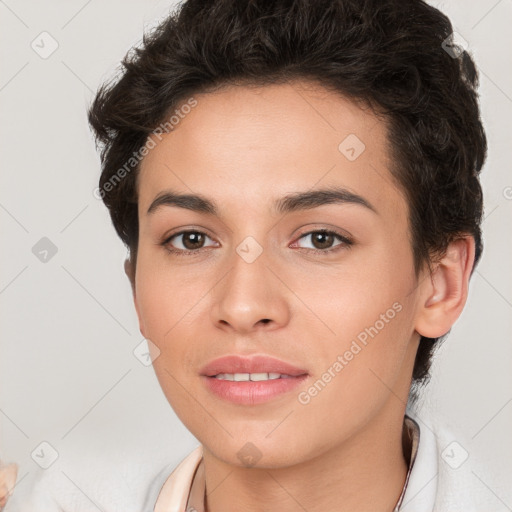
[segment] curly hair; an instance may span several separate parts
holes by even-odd
[[[137,184],[138,159],[131,157],[142,149],[152,132],[192,94],[213,91],[228,85],[267,85],[305,79],[313,81],[354,101],[369,106],[386,121],[389,151],[392,158],[391,173],[408,201],[411,242],[416,272],[443,254],[449,243],[463,236],[471,235],[475,241],[475,266],[482,253],[481,225],[483,204],[479,175],[487,154],[486,136],[481,122],[477,95],[478,73],[470,54],[455,43],[450,20],[440,11],[420,0],[188,0],[179,4],[156,28],[144,35],[140,45],[131,49],[122,60],[119,73],[100,87],[88,111],[88,118],[101,154],[102,171],[98,191],[108,209],[116,231],[129,250],[130,260],[135,269],[138,243]],[[442,338],[421,338],[413,370],[413,387],[427,382],[433,353]]]

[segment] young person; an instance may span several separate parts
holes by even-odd
[[[156,374],[169,404],[201,445],[176,468],[165,467],[148,489],[145,506],[156,511],[415,511],[490,510],[492,495],[481,496],[461,472],[452,471],[440,456],[450,438],[415,416],[412,406],[428,376],[432,356],[466,305],[470,276],[482,253],[482,193],[478,177],[486,156],[486,139],[479,115],[476,68],[470,55],[454,44],[449,18],[423,1],[373,0],[187,0],[143,40],[143,45],[126,56],[122,75],[101,87],[89,111],[89,120],[102,153],[102,172],[97,193],[108,208],[116,231],[130,251],[124,268],[131,283],[141,332],[148,341]]]

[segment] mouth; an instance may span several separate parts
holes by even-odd
[[[253,405],[265,403],[290,392],[302,383],[309,375],[307,371],[287,362],[265,355],[249,356],[229,355],[212,361],[201,370],[200,375],[206,389],[218,398],[239,405]]]
[[[270,356],[264,355],[240,356],[242,355],[232,354],[215,359],[207,364],[200,370],[200,374],[209,377],[215,377],[224,375],[236,377],[239,381],[250,380],[264,380],[280,378],[282,376],[295,377],[309,373],[304,369],[282,360]]]
[[[257,382],[280,379],[295,378],[295,376],[290,375],[271,372],[272,373],[222,373],[212,376],[212,378],[223,380],[239,382],[245,382],[249,381],[253,382]]]

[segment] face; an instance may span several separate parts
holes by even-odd
[[[418,338],[414,326],[417,310],[418,292],[409,233],[407,203],[390,175],[385,125],[372,112],[309,82],[255,88],[240,86],[194,96],[197,103],[172,131],[161,137],[143,160],[138,178],[140,230],[134,296],[142,334],[152,343],[156,374],[167,399],[186,427],[212,454],[230,464],[240,464],[245,450],[254,450],[257,466],[278,467],[307,461],[349,440],[396,400],[391,388],[406,401]],[[176,200],[176,195],[195,195],[212,204],[189,201]],[[210,364],[225,356],[236,356],[223,364]]]

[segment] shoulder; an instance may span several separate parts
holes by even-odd
[[[420,431],[418,450],[411,472],[409,482],[400,512],[482,512],[503,512],[510,510],[497,498],[497,494],[492,492],[482,482],[478,475],[490,482],[489,469],[478,465],[477,457],[474,456],[471,440],[466,437],[452,425],[438,418],[426,409],[419,411],[408,408],[406,414],[417,423]]]
[[[154,503],[159,491],[172,469],[174,464],[155,465],[133,460],[120,463],[84,458],[78,463],[63,465],[55,464],[45,470],[38,468],[28,475],[23,487],[23,492],[15,493],[5,512],[89,512],[93,510],[101,510],[105,512],[153,512]]]

